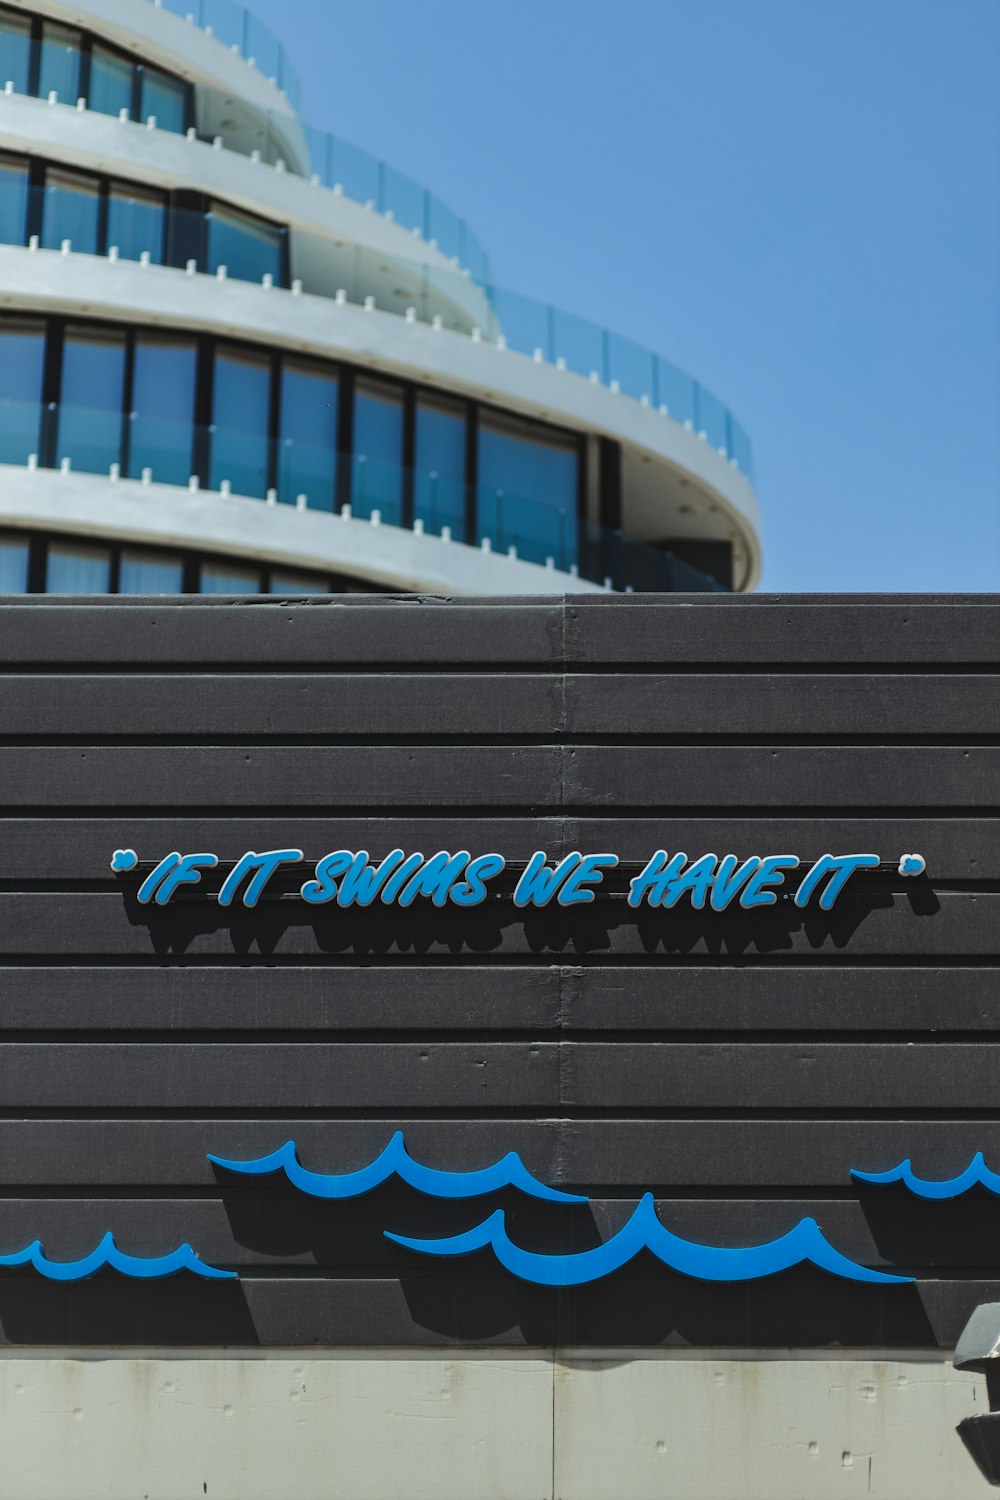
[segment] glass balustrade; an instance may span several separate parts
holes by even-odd
[[[205,428],[186,421],[159,420],[153,424],[133,412],[120,416],[106,407],[0,398],[0,462],[62,467],[67,473],[105,473],[117,480],[130,475],[144,484],[193,484],[210,479],[212,488],[241,502],[328,512],[330,526],[348,518],[401,527],[460,543],[467,517],[472,517],[480,548],[589,579],[622,592],[726,592],[716,580],[671,554],[607,530],[568,511],[484,485],[472,487],[428,469],[406,467],[376,456],[338,453],[333,445],[269,438],[249,455],[247,425],[239,405],[219,410],[217,421]],[[89,362],[114,360],[114,348],[104,343],[76,355],[83,375]],[[270,476],[293,471],[303,487],[295,492],[287,485],[265,488]],[[252,386],[254,372],[242,370],[234,377],[239,391]]]
[[[26,244],[183,268],[187,266],[235,280],[295,288],[301,292],[382,311],[491,343],[557,365],[663,412],[695,433],[749,479],[753,479],[750,441],[731,413],[708,389],[653,352],[554,307],[452,271],[299,230],[293,232],[214,207],[202,212],[173,208],[163,198],[113,182],[101,189],[109,201],[104,212],[95,188],[66,173],[55,173],[46,187],[29,186],[27,170],[0,160],[0,243]]]

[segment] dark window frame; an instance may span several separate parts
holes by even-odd
[[[194,85],[188,80],[166,68],[136,56],[109,39],[86,28],[48,16],[0,5],[0,14],[6,13],[30,23],[27,97],[40,97],[41,49],[44,22],[48,21],[73,33],[78,38],[80,59],[79,82],[79,97],[89,101],[92,55],[95,45],[130,65],[132,72],[130,119],[135,123],[141,123],[141,85],[144,69],[148,68],[168,78],[182,89],[184,101],[183,134],[196,127]],[[61,102],[75,105],[76,100]]]
[[[196,349],[192,420],[191,476],[206,490],[209,484],[216,356],[220,347],[267,362],[270,378],[267,491],[277,490],[281,435],[281,374],[283,355],[299,363],[304,357],[339,381],[333,514],[340,513],[350,501],[354,448],[354,405],[356,380],[384,384],[402,395],[403,418],[402,449],[405,480],[402,526],[412,530],[415,476],[416,414],[419,398],[446,399],[462,411],[465,423],[465,543],[473,546],[478,532],[477,497],[479,426],[495,417],[551,436],[576,452],[577,464],[577,511],[580,522],[586,521],[587,473],[586,435],[433,385],[377,371],[343,361],[270,348],[250,340],[211,334],[197,334],[180,327],[158,330],[178,338],[191,337]],[[45,333],[39,466],[54,468],[58,408],[61,397],[62,357],[67,324],[84,325],[125,334],[126,350],[121,473],[128,474],[129,443],[128,422],[133,389],[136,340],[151,331],[138,325],[62,314],[33,314]],[[22,322],[26,315],[10,313]]]

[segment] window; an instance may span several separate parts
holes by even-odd
[[[80,95],[80,33],[47,21],[43,25],[40,59],[39,85],[38,89],[39,97],[46,98],[53,92],[57,95],[59,102],[75,104]]]
[[[290,595],[323,594],[329,593],[329,586],[324,578],[306,574],[296,574],[289,572],[272,572],[269,591],[273,594]]]
[[[117,246],[121,258],[137,261],[146,252],[153,263],[160,264],[163,258],[166,205],[162,194],[125,184],[111,184],[108,199],[107,244]]]
[[[89,472],[107,472],[111,464],[120,461],[124,385],[125,333],[70,326],[66,333],[63,351],[61,400],[56,462],[68,458],[73,469]]]
[[[0,594],[24,593],[27,589],[28,575],[28,545],[26,541],[18,541],[7,539],[0,539]]]
[[[268,476],[270,397],[270,360],[236,351],[219,351],[215,365],[210,477],[210,489],[218,489],[227,479],[235,493],[261,498],[266,494]]]
[[[139,71],[141,92],[140,118],[143,123],[155,116],[158,129],[183,134],[187,128],[188,118],[188,85],[154,68],[140,67]]]
[[[416,447],[414,493],[414,516],[422,521],[427,531],[438,536],[446,525],[456,540],[463,540],[465,531],[465,500],[466,424],[464,409],[457,404],[421,397],[416,404]]]
[[[88,107],[94,111],[117,117],[124,108],[131,115],[134,75],[134,65],[127,59],[96,45],[92,48],[88,92]]]
[[[136,337],[133,376],[132,409],[129,415],[129,476],[139,478],[145,468],[151,469],[154,481],[171,484],[186,484],[192,472],[192,445],[197,353],[194,341],[141,334]]]
[[[43,224],[41,240],[43,247],[59,249],[63,241],[69,240],[74,251],[90,254],[98,253],[99,217],[99,190],[96,180],[79,174],[51,168],[47,170],[44,193]]]
[[[253,594],[260,592],[260,575],[257,569],[233,565],[215,564],[204,564],[201,569],[201,593],[206,594],[224,595],[233,594]]]
[[[183,572],[181,558],[165,554],[148,553],[124,549],[121,555],[119,590],[121,594],[137,595],[148,594],[176,594],[182,591]]]
[[[577,506],[579,456],[577,442],[551,435],[536,427],[492,414],[481,421],[479,433],[478,538],[489,537],[497,550],[515,546],[520,557],[541,563],[551,556],[559,568],[566,568],[577,558]]]
[[[352,471],[351,504],[354,515],[368,517],[376,508],[387,523],[399,525],[402,517],[402,496],[403,406],[402,395],[391,388],[359,380],[355,389],[354,418],[354,455]]]
[[[235,279],[261,282],[265,273],[270,273],[276,285],[282,284],[283,231],[278,227],[216,204],[206,217],[207,245],[206,271],[213,274],[224,264],[229,276]]]
[[[39,452],[40,423],[45,344],[44,324],[3,319],[0,323],[0,463],[24,464],[30,454]]]
[[[8,82],[12,83],[15,93],[27,93],[29,89],[31,46],[31,23],[29,18],[3,10],[0,14],[0,89]]]
[[[278,499],[285,503],[295,503],[299,494],[305,494],[309,507],[333,510],[336,472],[336,441],[338,414],[338,381],[336,376],[304,364],[284,361],[281,383],[281,432],[279,454]]]
[[[110,585],[110,554],[108,549],[84,544],[76,545],[61,542],[49,544],[48,551],[46,592],[58,594],[103,594],[108,592]]]
[[[26,241],[29,189],[28,166],[25,160],[12,157],[0,156],[0,243],[18,245],[24,245]]]

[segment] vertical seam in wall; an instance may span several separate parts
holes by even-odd
[[[550,1419],[551,1426],[550,1439],[550,1500],[556,1500],[556,1352],[553,1347],[551,1362],[551,1396]]]

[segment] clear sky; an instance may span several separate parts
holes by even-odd
[[[465,217],[489,250],[497,283],[551,301],[655,348],[704,382],[731,407],[754,441],[768,590],[1000,590],[1000,3],[996,0],[255,0],[251,8],[284,39],[304,84],[307,116],[416,176]]]

